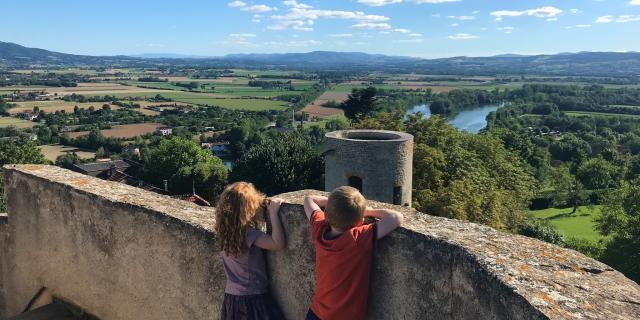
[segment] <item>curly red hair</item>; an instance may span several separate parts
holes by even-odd
[[[265,196],[256,190],[253,184],[245,182],[237,182],[227,186],[219,198],[216,208],[216,215],[215,229],[219,248],[227,254],[236,256],[242,254],[247,250],[246,243],[246,234],[249,227],[255,227],[256,223],[255,219],[259,212],[263,212]]]

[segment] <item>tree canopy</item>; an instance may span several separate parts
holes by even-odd
[[[191,194],[194,183],[197,194],[210,201],[214,201],[218,195],[223,189],[227,182],[228,171],[221,159],[213,156],[209,150],[200,148],[195,142],[178,137],[160,141],[159,145],[151,148],[143,154],[144,162],[144,176],[145,180],[157,186],[163,186],[163,180],[167,180],[169,191],[175,194]]]
[[[231,176],[231,181],[246,181],[254,183],[258,189],[270,195],[310,188],[321,189],[324,170],[324,163],[318,152],[313,148],[308,140],[297,132],[284,133],[266,137],[261,143],[251,147],[234,166]]]
[[[47,162],[40,150],[34,142],[29,140],[14,141],[12,140],[0,140],[0,212],[6,212],[6,207],[4,193],[4,185],[3,180],[2,167],[7,164],[43,164]]]

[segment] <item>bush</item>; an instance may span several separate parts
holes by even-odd
[[[584,239],[576,238],[569,238],[564,241],[565,242],[564,246],[567,248],[572,249],[588,256],[594,259],[601,259],[605,249],[605,243],[601,242],[595,242]]]
[[[544,220],[536,219],[530,219],[519,229],[518,233],[525,236],[534,238],[550,243],[558,245],[562,245],[564,242],[562,237],[555,227],[548,222]]]

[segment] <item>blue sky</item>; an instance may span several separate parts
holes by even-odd
[[[640,0],[362,0],[308,0],[304,1],[246,0],[183,0],[179,1],[123,0],[94,1],[80,0],[43,1],[37,0],[3,0],[0,27],[0,40],[62,52],[95,55],[154,53],[174,53],[211,56],[232,53],[303,52],[318,50],[354,51],[423,57],[480,56],[508,53],[530,54],[587,51],[640,51]]]

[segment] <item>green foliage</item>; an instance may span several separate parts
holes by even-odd
[[[2,166],[9,164],[42,164],[47,163],[47,161],[42,154],[40,150],[34,142],[29,140],[22,140],[18,141],[12,140],[0,140],[0,212],[6,212],[6,207],[4,195],[3,171]]]
[[[394,113],[388,112],[382,112],[367,116],[359,119],[357,123],[354,126],[354,128],[359,129],[372,129],[381,130],[404,131],[404,122],[403,124],[404,117],[403,113],[399,112]]]
[[[579,206],[585,203],[587,198],[587,194],[581,182],[576,179],[574,175],[571,174],[569,167],[565,165],[561,165],[553,170],[554,186],[555,184],[554,204],[559,207],[573,207],[573,212],[575,212]]]
[[[601,260],[604,252],[605,252],[605,242],[601,241],[594,242],[583,238],[569,237],[564,240],[564,247],[569,248],[584,254],[592,258]]]
[[[258,189],[270,195],[304,189],[322,189],[322,183],[324,168],[323,160],[306,139],[297,133],[285,133],[265,138],[262,142],[251,147],[234,166],[231,176],[231,181],[246,181],[254,183]]]
[[[377,88],[371,86],[363,89],[353,89],[347,100],[343,103],[342,107],[345,112],[345,116],[346,116],[352,120],[355,120],[360,117],[365,116],[374,111],[376,106],[375,107],[376,97],[378,93]]]
[[[581,183],[588,189],[604,189],[613,188],[617,186],[622,175],[620,168],[601,158],[594,158],[596,159],[591,159],[584,162],[578,167],[577,176]]]
[[[603,261],[620,271],[630,278],[636,281],[640,281],[640,185],[640,181],[637,180],[632,183],[624,183],[620,189],[611,192],[607,195],[604,208],[596,221],[599,229],[605,235],[611,236],[611,240],[607,245],[606,249],[602,256]]]
[[[524,225],[519,229],[518,233],[522,235],[534,238],[550,243],[558,245],[563,245],[563,238],[555,227],[545,220],[533,219],[528,219]]]
[[[513,153],[505,149],[500,140],[492,135],[475,135],[457,131],[447,123],[446,119],[435,116],[429,119],[410,118],[407,131],[414,135],[414,206],[420,211],[430,214],[482,223],[501,229],[517,230],[524,220],[523,212],[526,204],[533,195],[534,180],[526,171],[521,159]]]
[[[332,131],[348,129],[350,126],[349,118],[348,120],[345,116],[338,115],[340,116],[336,116],[332,117],[326,122],[325,127],[327,130]]]
[[[190,194],[194,183],[197,194],[210,201],[214,201],[226,184],[228,171],[221,159],[213,156],[210,151],[200,148],[195,142],[177,137],[167,140],[162,140],[157,147],[152,148],[143,154],[144,162],[144,174],[145,180],[157,186],[163,186],[163,181],[167,179],[170,192],[174,194]]]

